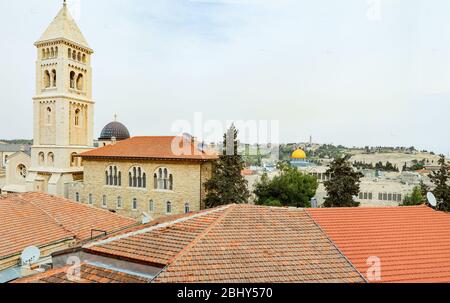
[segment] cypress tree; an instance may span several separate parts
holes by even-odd
[[[242,158],[238,153],[238,142],[237,140],[238,132],[233,124],[224,136],[222,156],[220,155],[219,159],[213,168],[213,177],[205,183],[205,188],[207,192],[205,200],[205,207],[210,208],[217,207],[222,205],[235,204],[242,204],[247,203],[250,196],[248,188],[248,183],[242,175],[241,172],[244,167],[244,162]]]
[[[330,180],[324,182],[325,187],[328,194],[325,200],[324,207],[357,207],[361,204],[355,201],[354,202],[354,197],[358,195],[360,191],[360,179],[364,176],[360,173],[355,171],[347,160],[347,157],[342,157],[334,160],[326,174],[331,176]]]
[[[450,174],[448,169],[448,165],[446,162],[445,157],[446,156],[442,155],[438,162],[440,165],[440,170],[436,171],[429,175],[429,177],[434,185],[435,185],[435,189],[433,191],[438,203],[437,208],[439,210],[446,211],[450,211],[450,187],[447,183],[450,177]]]

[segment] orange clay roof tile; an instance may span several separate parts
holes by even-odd
[[[150,279],[147,279],[129,274],[99,267],[89,264],[84,263],[79,266],[80,275],[78,279],[69,278],[74,275],[68,275],[69,270],[73,273],[74,268],[72,266],[68,266],[61,268],[47,271],[47,272],[20,279],[13,282],[14,283],[22,284],[27,283],[77,283],[81,284],[92,283],[148,283]]]
[[[165,268],[160,275],[156,277],[155,282],[267,282],[364,282],[363,278],[357,271],[334,246],[304,210],[261,207],[245,205],[232,205],[188,216],[178,221],[148,228],[128,234],[124,234],[84,246],[87,252],[105,254],[111,257],[124,257],[151,263],[158,263]]]
[[[0,216],[1,220],[0,229],[0,259],[20,253],[25,247],[33,245],[39,247],[66,240],[84,241],[90,238],[92,229],[98,229],[110,232],[115,231],[138,224],[135,220],[130,219],[102,210],[93,208],[61,198],[39,193],[27,193],[23,194],[10,194],[6,197],[0,197]]]
[[[152,159],[175,160],[214,160],[218,158],[217,153],[211,151],[199,149],[197,142],[186,141],[185,137],[177,136],[169,136],[165,137],[134,137],[127,140],[120,141],[115,144],[99,148],[80,154],[81,157],[85,159],[94,158],[123,158]]]
[[[450,282],[450,226],[450,214],[438,212],[425,206],[416,207],[358,208],[326,209],[311,209],[307,211],[344,254],[362,274],[366,274],[369,268],[367,262],[369,257],[379,257],[381,262],[381,282]]]

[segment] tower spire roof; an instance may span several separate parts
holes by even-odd
[[[63,6],[57,15],[40,38],[37,43],[46,41],[50,40],[61,39],[66,39],[79,45],[90,49],[89,45],[83,35],[81,31],[73,18],[70,13],[65,0],[63,1]]]

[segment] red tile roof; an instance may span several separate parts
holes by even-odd
[[[10,194],[6,197],[0,197],[0,216],[1,220],[0,229],[0,259],[20,253],[25,248],[32,245],[40,247],[61,241],[73,239],[77,241],[81,241],[88,240],[91,236],[91,229],[97,229],[104,230],[108,232],[116,231],[136,224],[139,222],[106,211],[90,207],[61,198],[39,193],[27,193],[25,194]]]
[[[366,275],[369,267],[366,262],[369,257],[378,257],[381,262],[381,282],[450,282],[450,214],[435,211],[425,206],[417,207],[365,208],[321,209],[308,210],[312,217],[344,254],[362,274]]]
[[[116,271],[115,270],[107,269],[84,263],[79,266],[79,271],[80,275],[79,279],[70,278],[69,271],[73,276],[74,270],[78,270],[78,268],[73,268],[73,266],[69,266],[57,269],[47,271],[47,272],[35,275],[17,280],[12,282],[21,284],[30,283],[103,283],[148,283],[150,279],[147,279],[129,274]]]
[[[80,156],[86,159],[93,158],[122,158],[145,159],[180,160],[214,160],[218,158],[217,154],[211,151],[205,150],[203,151],[198,148],[197,144],[187,140],[183,137],[177,136],[168,136],[166,137],[134,137],[127,140],[120,141],[113,145],[110,145],[96,149],[80,154]]]
[[[202,233],[223,213],[223,209],[219,209],[211,212],[204,212],[194,215],[185,216],[178,221],[167,222],[160,225],[152,226],[136,230],[116,236],[105,239],[98,243],[93,243],[89,245],[85,246],[85,250],[92,253],[108,255],[150,264],[163,267],[198,236]]]
[[[354,282],[364,282],[363,278],[338,250],[334,246],[304,210],[261,207],[246,205],[231,205],[209,211],[187,216],[179,220],[125,234],[85,246],[86,251],[110,256],[151,263],[158,263],[165,268],[155,281],[183,283],[188,282]]]

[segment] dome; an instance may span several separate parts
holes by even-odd
[[[303,150],[299,149],[294,152],[293,153],[291,157],[293,159],[306,159],[307,157],[306,153]]]
[[[119,122],[115,121],[114,121],[105,126],[102,131],[99,140],[105,140],[103,141],[111,140],[114,136],[118,141],[122,140],[125,140],[130,138],[130,134],[126,126]]]

